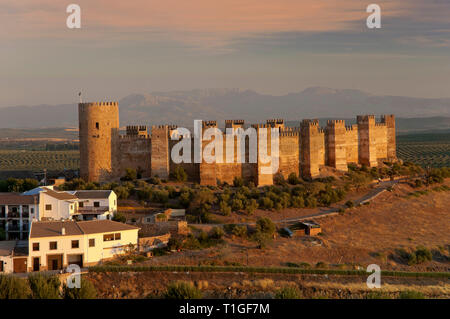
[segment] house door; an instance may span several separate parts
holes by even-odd
[[[0,272],[3,272],[4,270],[4,262],[2,261],[0,261]]]
[[[14,258],[13,261],[13,267],[14,273],[23,273],[27,272],[27,259],[26,257],[24,258]]]
[[[47,260],[48,270],[57,270],[62,269],[62,267],[63,255],[48,255]]]
[[[40,269],[40,258],[38,257],[34,257],[33,260],[33,271],[39,271]]]

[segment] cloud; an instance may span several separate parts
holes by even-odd
[[[222,1],[200,0],[139,0],[129,1],[107,0],[73,0],[82,8],[82,32],[78,32],[79,37],[100,37],[107,33],[119,33],[126,34],[135,33],[164,34],[196,45],[215,42],[219,45],[228,43],[232,38],[243,35],[297,31],[307,32],[347,30],[355,20],[364,23],[367,14],[365,10],[368,3],[362,0],[342,0],[338,2],[333,0],[307,0],[303,1],[293,0],[230,0]],[[0,11],[3,27],[0,31],[1,38],[57,38],[67,36],[65,4],[51,0],[2,0]],[[380,1],[385,16],[396,15],[405,9],[399,0],[393,1]]]

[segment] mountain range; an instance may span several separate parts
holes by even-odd
[[[224,119],[243,119],[248,123],[260,122],[270,118],[283,118],[289,121],[299,121],[304,118],[354,118],[359,114],[394,114],[400,118],[440,117],[440,128],[450,129],[450,98],[419,98],[399,96],[387,96],[375,95],[358,90],[348,89],[334,89],[322,87],[311,87],[300,92],[277,96],[259,93],[251,90],[231,89],[201,89],[186,91],[155,92],[147,94],[131,94],[119,100],[121,126],[132,124],[174,124],[191,127],[194,119],[218,120],[222,127]],[[77,104],[23,106],[5,107],[0,108],[0,128],[76,127],[78,119]],[[430,128],[435,128],[435,121],[430,121]]]

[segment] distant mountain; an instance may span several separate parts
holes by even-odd
[[[230,89],[202,89],[186,91],[155,92],[148,94],[133,94],[125,97],[119,101],[121,125],[136,124],[160,124],[171,123],[191,127],[194,119],[217,119],[222,127],[224,119],[243,119],[248,123],[259,122],[269,118],[282,118],[298,122],[304,118],[353,118],[358,114],[394,114],[398,117],[407,118],[438,117],[450,117],[450,98],[435,99],[394,96],[377,96],[359,90],[335,89],[320,87],[312,87],[300,92],[277,96],[258,93],[250,90]],[[18,128],[66,127],[77,126],[77,104],[22,106],[0,108],[0,128]],[[449,119],[442,121],[444,128],[450,128]],[[420,119],[414,126],[425,124]],[[434,126],[432,121],[429,125]]]

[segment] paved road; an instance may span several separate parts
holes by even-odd
[[[390,187],[393,187],[405,178],[401,178],[391,181],[385,181],[378,183],[376,187],[368,192],[363,196],[355,200],[354,201],[355,206],[369,202],[385,191]],[[274,223],[281,224],[285,224],[292,223],[313,218],[319,218],[338,214],[339,209],[345,207],[342,205],[338,207],[326,208],[319,212],[313,214],[296,217],[278,220],[274,220]],[[223,224],[189,224],[195,226],[223,226]],[[255,225],[255,222],[251,222],[249,223],[238,223],[235,225]]]

